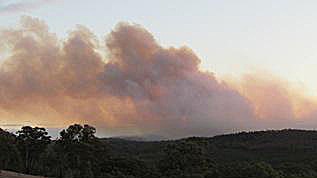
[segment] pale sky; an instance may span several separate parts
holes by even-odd
[[[17,25],[21,15],[28,15],[45,20],[49,27],[51,32],[56,32],[58,36],[62,38],[66,36],[68,31],[74,28],[76,24],[81,24],[86,26],[101,38],[111,31],[118,22],[125,21],[140,24],[152,33],[159,42],[165,46],[178,46],[186,45],[193,49],[202,61],[202,68],[213,72],[219,77],[238,77],[246,73],[258,71],[266,71],[291,83],[307,89],[310,94],[317,95],[317,72],[315,68],[317,64],[317,1],[273,0],[258,1],[252,0],[226,0],[222,1],[210,0],[189,1],[179,0],[162,0],[158,1],[140,0],[51,0],[0,0],[0,27],[8,27]]]

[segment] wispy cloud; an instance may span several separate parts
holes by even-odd
[[[20,12],[24,12],[38,8],[48,3],[51,3],[57,1],[55,0],[25,0],[21,1],[13,0],[0,0],[0,14],[7,14]]]

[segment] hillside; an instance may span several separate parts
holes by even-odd
[[[33,176],[27,175],[13,172],[7,171],[1,171],[0,174],[0,178],[43,178],[45,177]]]
[[[13,170],[50,177],[97,178],[178,178],[191,178],[195,177],[208,178],[303,178],[312,178],[317,177],[317,131],[295,130],[290,129],[286,130],[247,132],[217,136],[208,138],[200,137],[194,137],[177,140],[161,141],[138,141],[116,138],[95,138],[92,127],[81,127],[76,124],[61,132],[60,140],[50,140],[45,137],[27,141],[27,139],[20,140],[21,135],[16,136],[3,131],[0,135],[0,159],[3,169]],[[26,168],[24,163],[28,163],[26,158],[18,155],[25,155],[25,148],[33,148],[35,152],[28,152],[33,158]],[[34,135],[41,135],[39,130]]]
[[[142,157],[154,157],[161,154],[163,149],[170,144],[179,145],[186,143],[194,143],[203,148],[207,153],[207,154],[218,162],[245,161],[265,161],[274,164],[286,161],[299,162],[308,162],[316,160],[317,162],[317,131],[296,130],[290,129],[286,129],[284,130],[272,130],[268,131],[246,132],[241,133],[217,136],[209,138],[199,137],[184,138],[180,140],[145,142],[120,139],[104,139],[102,140],[112,147],[113,154],[125,154],[138,155]]]

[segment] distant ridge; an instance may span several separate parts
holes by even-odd
[[[122,136],[114,137],[112,138],[117,138],[125,140],[134,141],[159,141],[168,140],[167,138],[159,135],[136,135],[134,136]]]

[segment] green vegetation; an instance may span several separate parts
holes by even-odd
[[[317,177],[317,131],[291,130],[248,132],[218,136],[210,138],[193,137],[179,140],[167,141],[154,141],[150,142],[134,141],[115,138],[97,138],[95,135],[96,129],[88,125],[83,126],[75,124],[60,132],[60,137],[56,140],[52,140],[44,128],[26,126],[14,134],[0,129],[0,169],[58,178],[310,178]]]

